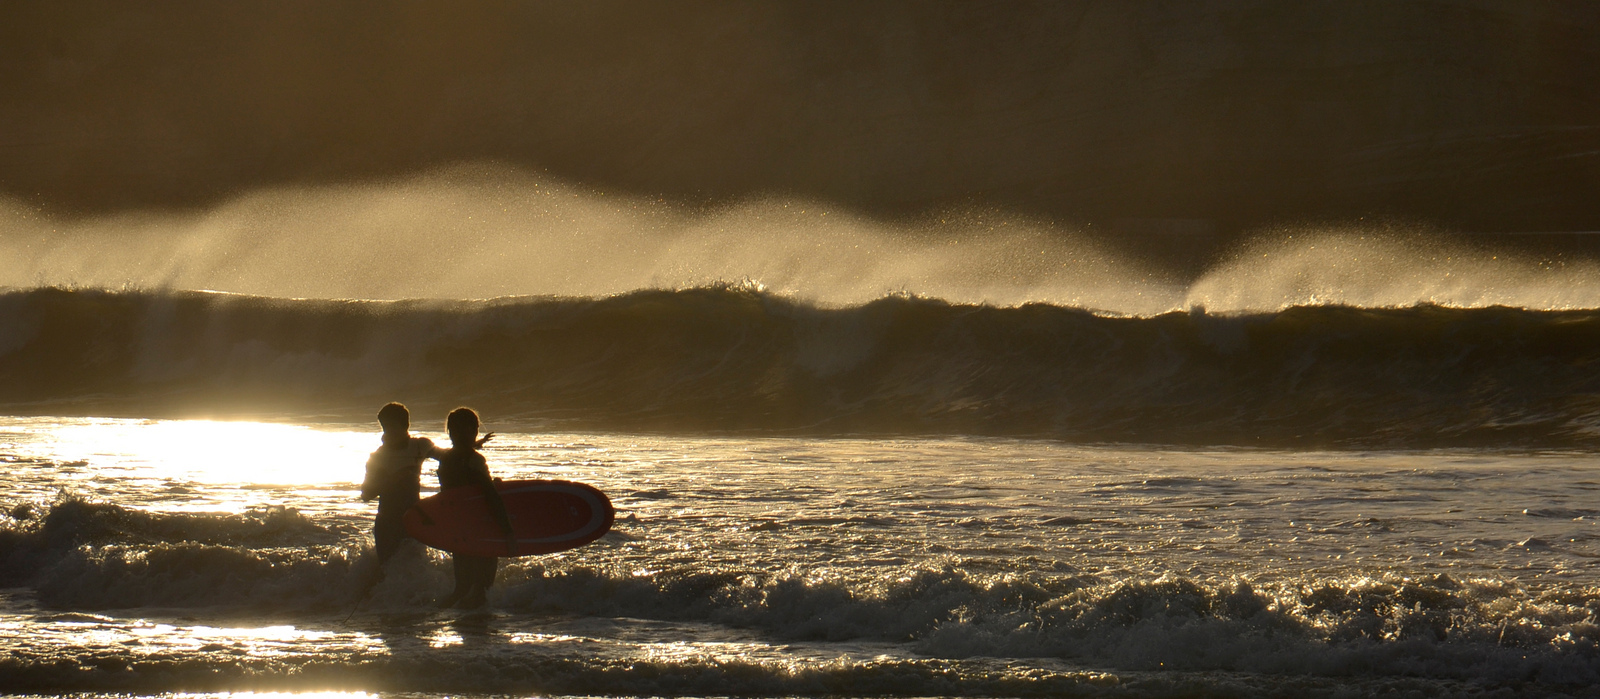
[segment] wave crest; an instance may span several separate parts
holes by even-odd
[[[1540,311],[1502,307],[1459,309],[1425,305],[1406,308],[1294,307],[1271,313],[1217,315],[1196,311],[1145,317],[1111,317],[1044,303],[1003,309],[897,295],[856,307],[823,308],[741,285],[689,289],[642,291],[605,298],[515,298],[478,302],[381,302],[290,300],[210,294],[41,289],[0,294],[0,407],[12,413],[335,415],[366,419],[375,405],[399,399],[426,413],[471,404],[498,420],[528,419],[568,428],[742,433],[1014,435],[1079,440],[1291,446],[1462,446],[1593,447],[1600,432],[1600,310]]]

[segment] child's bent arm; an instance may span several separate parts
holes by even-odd
[[[381,462],[375,453],[367,462],[364,479],[361,486],[360,496],[363,503],[379,496],[379,481],[382,476],[378,472],[381,467]]]

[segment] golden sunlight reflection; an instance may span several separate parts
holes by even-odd
[[[140,620],[127,625],[104,622],[58,622],[38,629],[36,637],[47,643],[54,641],[119,649],[137,655],[173,652],[246,656],[258,658],[294,656],[304,653],[307,648],[314,647],[330,652],[387,653],[380,640],[366,634],[311,630],[290,625],[274,625],[258,627],[239,627],[185,626],[163,623],[153,623]]]
[[[659,662],[682,662],[687,660],[704,658],[722,662],[734,662],[772,655],[772,647],[764,644],[733,642],[676,642],[646,644],[644,648],[646,655],[652,660]]]
[[[105,638],[111,640],[120,639],[124,633],[141,638],[157,638],[169,641],[173,639],[187,639],[195,643],[206,642],[223,639],[244,643],[255,642],[278,643],[297,641],[316,641],[325,640],[335,636],[335,632],[298,629],[291,625],[281,625],[261,627],[220,627],[198,626],[186,627],[157,623],[123,629],[107,630],[99,623],[83,623],[63,622],[62,628],[84,627],[79,635],[93,637],[97,634],[116,634]]]
[[[525,632],[514,632],[506,635],[506,642],[514,644],[552,643],[561,642],[580,642],[586,640],[584,637],[565,634],[556,634]]]
[[[132,467],[161,478],[176,478],[206,482],[241,482],[253,484],[311,484],[345,482],[360,478],[359,466],[378,442],[376,432],[324,431],[301,426],[269,423],[193,420],[179,421],[92,420],[61,426],[53,431],[52,451],[64,460],[80,460],[97,468]]]
[[[182,693],[170,695],[175,699],[223,699],[227,698],[254,699],[365,699],[378,696],[367,692],[355,691],[351,692],[331,691],[316,691],[312,692],[230,692],[206,694],[202,693]]]
[[[463,637],[458,633],[448,630],[440,629],[429,636],[427,639],[429,647],[436,649],[462,645],[464,641]]]

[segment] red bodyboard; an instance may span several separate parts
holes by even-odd
[[[405,513],[403,520],[408,535],[429,546],[454,553],[491,557],[511,557],[559,552],[588,544],[602,537],[613,524],[615,513],[609,499],[599,490],[584,484],[558,480],[523,480],[496,482],[515,534],[515,546],[508,546],[505,533],[490,512],[482,490],[476,486],[454,487],[422,499]]]

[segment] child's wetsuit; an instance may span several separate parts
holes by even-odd
[[[380,564],[388,560],[406,537],[403,524],[403,513],[420,499],[420,475],[422,463],[434,453],[435,447],[428,438],[415,437],[397,445],[386,443],[373,453],[367,463],[361,496],[364,501],[377,497],[379,504],[374,529],[375,548]]]
[[[458,448],[450,449],[439,457],[438,476],[441,490],[468,485],[482,487],[492,515],[503,528],[510,530],[504,507],[482,454],[472,449]],[[482,602],[482,597],[493,584],[496,574],[498,558],[451,553],[456,587],[449,599],[464,601],[467,606],[476,606]]]

